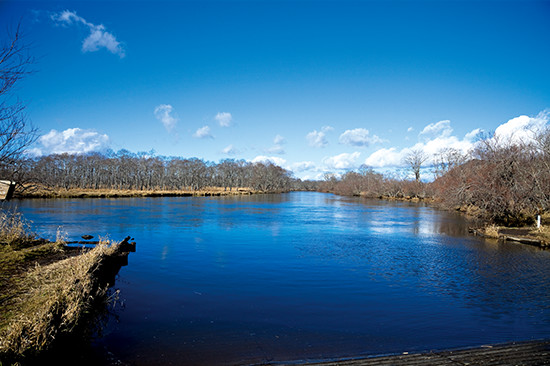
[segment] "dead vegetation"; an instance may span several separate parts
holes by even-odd
[[[0,362],[10,363],[34,357],[38,354],[51,348],[58,338],[68,335],[89,321],[98,302],[104,305],[108,298],[108,284],[103,279],[106,264],[111,259],[119,255],[119,243],[103,242],[92,249],[68,248],[59,242],[55,243],[37,240],[27,231],[28,227],[20,215],[2,212],[0,239]]]
[[[156,189],[146,190],[124,189],[107,189],[51,188],[38,185],[33,185],[35,186],[19,191],[18,196],[22,198],[111,198],[134,197],[176,197],[180,196],[184,197],[199,196],[220,196],[247,195],[260,193],[249,188],[240,188],[229,190],[219,187],[207,187],[196,191],[183,189],[179,190],[164,190]]]

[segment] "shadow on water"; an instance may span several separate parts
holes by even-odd
[[[108,349],[120,362],[138,365],[172,364],[195,365],[258,363],[272,361],[315,359],[459,347],[550,337],[549,252],[522,245],[485,241],[467,235],[467,222],[457,214],[439,211],[425,205],[352,198],[309,192],[297,192],[289,194],[209,198],[177,197],[104,200],[36,200],[19,202],[20,209],[44,234],[55,232],[60,221],[70,237],[110,233],[113,239],[129,232],[141,245],[128,267],[124,267],[117,282],[125,308],[117,312],[118,320],[110,319],[101,338],[94,343],[95,350]]]

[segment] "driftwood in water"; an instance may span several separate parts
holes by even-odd
[[[515,237],[503,235],[499,237],[499,239],[507,241],[512,241],[521,243],[531,245],[542,247],[544,247],[547,245],[541,240],[528,238],[520,237]]]
[[[516,242],[520,243],[539,247],[544,248],[548,247],[549,244],[543,240],[526,237],[524,236],[520,237],[516,236],[511,236],[502,234],[498,236],[498,240]],[[472,228],[468,228],[468,232],[476,236],[479,236],[485,238],[494,238],[494,237],[487,235],[480,230]]]

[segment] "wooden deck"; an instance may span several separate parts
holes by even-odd
[[[312,363],[302,363],[302,365],[335,366],[376,366],[393,365],[400,366],[409,365],[413,366],[436,365],[479,365],[484,366],[495,365],[520,365],[525,366],[550,365],[550,340],[542,341],[522,342],[478,347],[480,348],[463,349],[448,351],[423,353],[417,354],[405,354],[389,356],[377,356],[360,359],[354,359]],[[301,363],[292,363],[293,366]]]
[[[14,182],[7,180],[0,180],[0,200],[7,200],[11,199],[12,196],[15,188],[15,182]]]

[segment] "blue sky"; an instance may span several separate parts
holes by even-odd
[[[383,171],[403,169],[402,156],[415,147],[431,154],[447,146],[467,151],[480,131],[506,130],[510,132],[548,125],[550,102],[550,1],[252,1],[0,1],[0,22],[4,29],[14,28],[19,21],[36,60],[35,73],[25,79],[16,90],[18,97],[28,104],[27,114],[42,136],[30,152],[39,154],[127,149],[134,152],[154,150],[157,155],[197,157],[212,161],[231,158],[255,161],[270,159],[302,178],[321,178],[325,172],[342,172],[366,164]],[[6,41],[5,30],[0,37]]]

